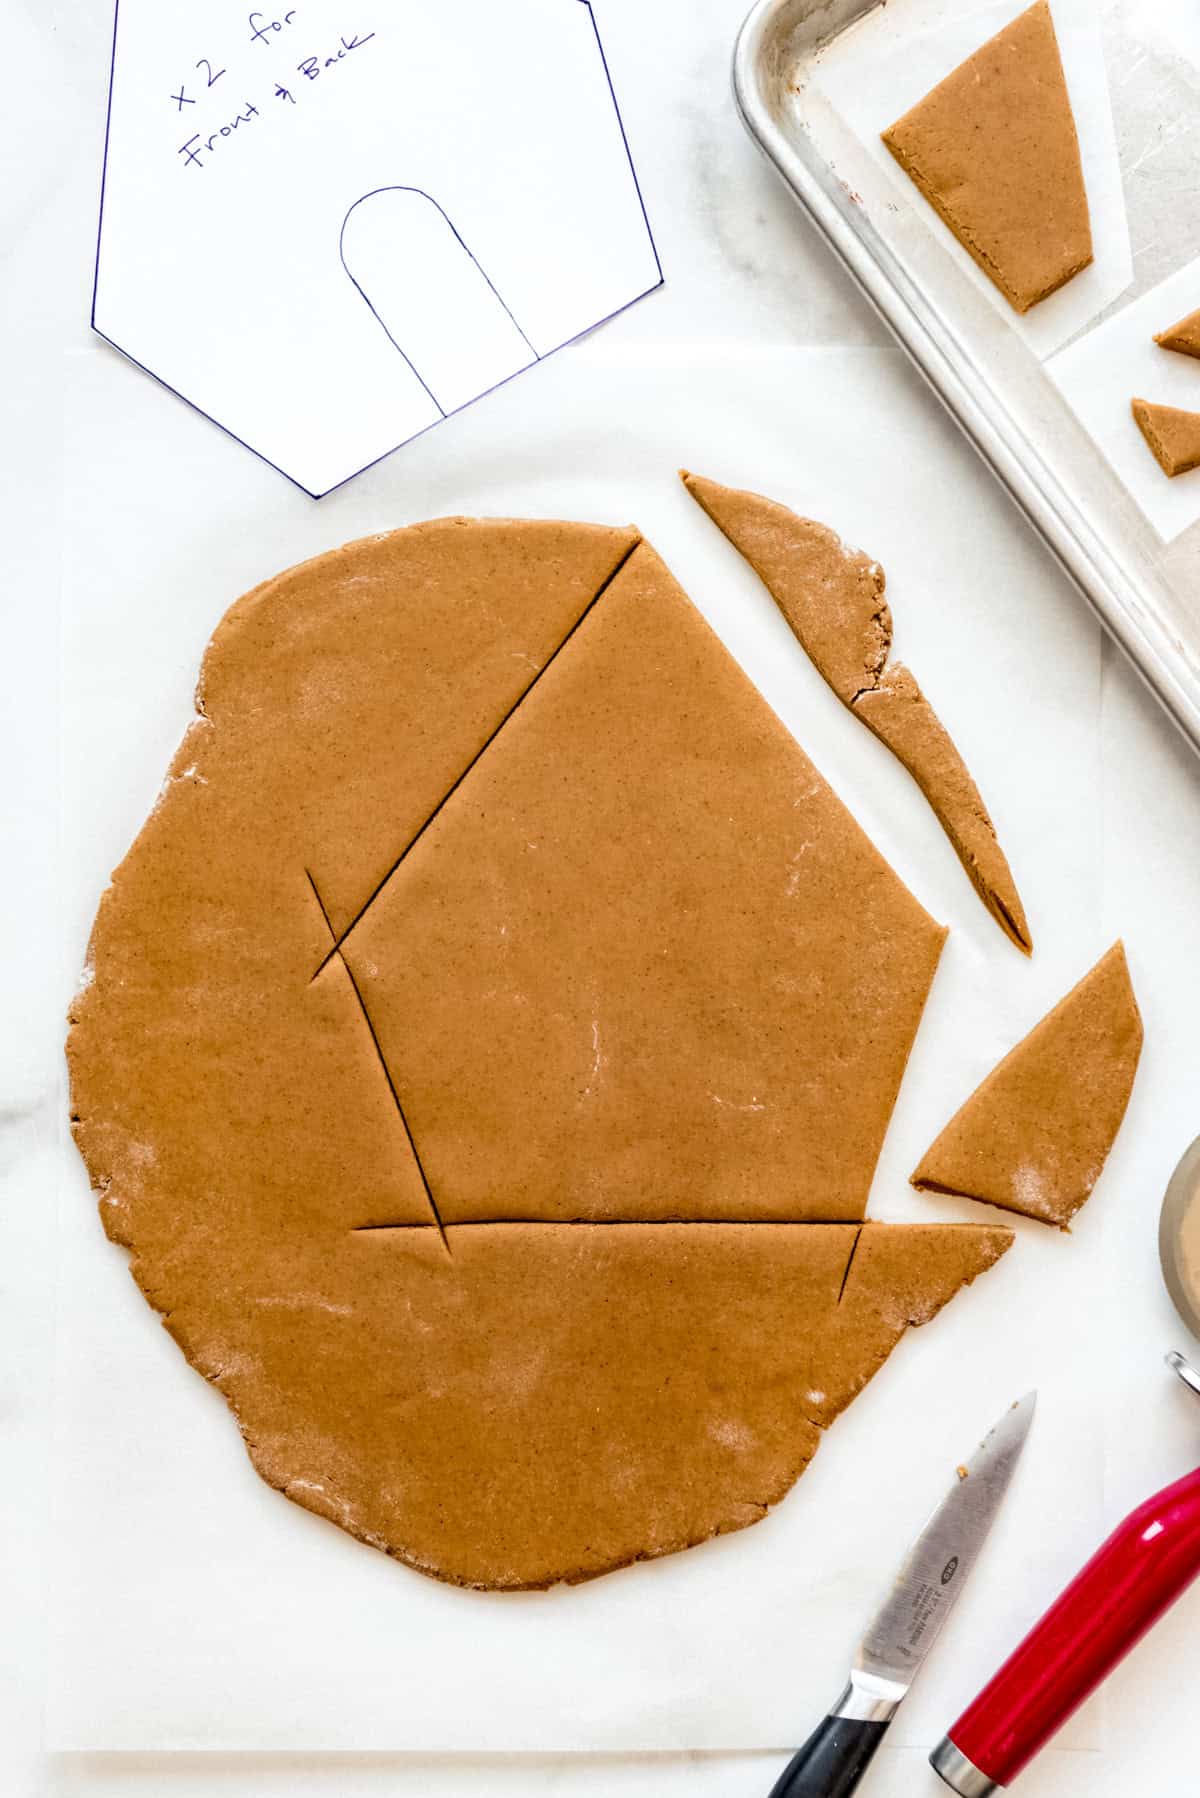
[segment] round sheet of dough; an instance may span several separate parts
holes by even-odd
[[[232,607],[208,647],[192,721],[155,809],[103,896],[69,1039],[74,1127],[109,1232],[189,1360],[227,1396],[259,1472],[289,1497],[422,1571],[466,1585],[517,1588],[586,1577],[756,1521],[804,1469],[825,1426],[862,1387],[909,1323],[919,1323],[1008,1246],[1008,1232],[982,1227],[861,1225],[871,1175],[943,939],[633,529],[451,518],[353,544],[265,583]]]

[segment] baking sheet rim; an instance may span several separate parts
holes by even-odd
[[[1193,748],[1200,754],[1200,677],[1186,664],[1180,645],[1131,576],[1101,540],[1011,414],[960,337],[931,304],[875,230],[829,170],[782,126],[771,103],[770,86],[783,69],[783,41],[808,14],[830,12],[828,0],[757,0],[737,34],[731,71],[735,104],[747,132],[876,310],[920,373]],[[879,2],[864,0],[842,26],[843,30]]]

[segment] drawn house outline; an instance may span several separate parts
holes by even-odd
[[[374,188],[351,203],[342,221],[338,242],[340,262],[356,291],[444,419],[456,409],[435,373],[440,325],[447,333],[446,348],[457,352],[462,340],[455,334],[472,325],[491,333],[496,359],[493,376],[486,376],[470,397],[478,397],[540,359],[540,354],[447,212],[433,196],[420,186],[397,183]],[[348,233],[361,239],[363,221],[378,216],[381,225],[375,280],[361,270],[365,257],[348,255]],[[385,267],[385,257],[401,259],[404,211],[417,223],[414,241],[424,232],[426,243],[413,242],[415,276],[407,268]],[[427,301],[436,295],[442,302],[423,319],[412,320],[413,301]],[[424,345],[409,334],[415,328],[419,340],[421,323],[426,328]],[[399,214],[393,203],[397,196],[408,196]],[[439,286],[439,273],[448,281],[450,290]],[[440,224],[432,220],[424,208],[432,208]],[[406,311],[410,314],[407,329],[400,322]],[[417,213],[408,202],[413,198],[421,204]],[[382,264],[386,280],[377,278]],[[356,259],[364,278],[355,272]]]
[[[283,440],[269,448],[252,440],[253,433],[222,419],[220,411],[197,387],[195,373],[175,372],[160,346],[143,348],[117,308],[110,319],[108,294],[118,283],[111,272],[108,218],[112,208],[115,144],[120,134],[119,117],[131,104],[123,92],[118,96],[118,67],[130,67],[131,60],[124,35],[128,20],[138,14],[137,0],[114,0],[109,75],[89,322],[93,333],[165,390],[313,499],[323,498],[416,440],[454,413],[490,392],[490,387],[444,412],[426,389],[425,394],[437,416],[399,436],[342,472],[314,479],[284,464],[291,460]],[[602,315],[560,334],[536,350],[534,360],[543,360],[583,338],[662,286],[665,278],[591,0],[563,0],[580,7],[587,17],[587,34],[594,47],[601,89],[607,97],[619,142],[619,155],[628,173],[649,259],[644,285],[605,309]]]

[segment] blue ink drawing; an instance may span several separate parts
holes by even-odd
[[[616,316],[664,280],[590,0],[457,0],[454,9],[405,0],[344,17],[343,0],[307,0],[303,8],[228,16],[205,0],[115,0],[91,310],[92,330],[163,386],[316,499]]]
[[[345,215],[339,237],[340,260],[354,287],[443,417],[539,360],[538,352],[439,202],[419,187],[397,185],[374,189],[354,202]]]

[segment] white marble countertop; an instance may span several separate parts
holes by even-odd
[[[0,1547],[0,1790],[17,1798],[232,1798],[250,1791],[279,1798],[552,1793],[568,1798],[766,1797],[779,1757],[718,1755],[522,1759],[371,1757],[47,1756],[42,1745],[45,1582],[56,1547],[45,1525],[53,1379],[56,1230],[52,1168],[61,1086],[62,993],[70,988],[56,910],[57,678],[60,410],[67,352],[85,343],[111,20],[110,0],[13,0],[8,11],[6,111],[0,189],[4,279],[1,287],[8,640],[0,724],[6,785],[0,1085],[0,1443],[5,1501]],[[1095,1351],[1097,1378],[1113,1385],[1104,1512],[1110,1522],[1196,1461],[1200,1419],[1159,1370],[1161,1349],[1185,1339],[1158,1281],[1154,1228],[1159,1195],[1178,1154],[1200,1127],[1200,960],[1193,947],[1200,908],[1200,766],[1112,650],[1105,649],[1101,727],[1105,925],[1135,943],[1148,1042],[1139,1084],[1137,1178],[1109,1197],[1103,1223],[1121,1293],[1117,1341],[1082,1314],[1077,1327]],[[596,8],[668,284],[607,329],[623,343],[868,344],[884,341],[880,327],[751,152],[728,102],[727,61],[743,0],[597,0]],[[1188,1671],[1200,1620],[1200,1587],[1188,1594],[1110,1683],[1102,1752],[1049,1751],[1021,1782],[1030,1798],[1194,1790],[1194,1703]],[[942,1791],[917,1751],[885,1750],[865,1790],[885,1798]],[[230,479],[244,452],[230,444]]]

